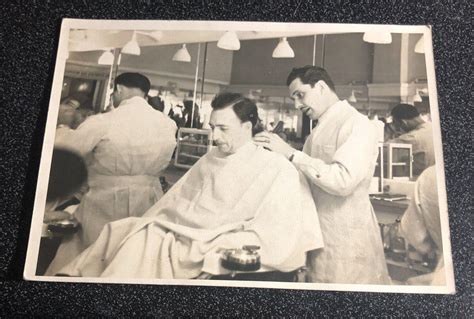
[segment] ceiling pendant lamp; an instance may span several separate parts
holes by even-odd
[[[114,60],[114,55],[108,50],[109,51],[104,51],[102,55],[100,56],[98,60],[98,64],[103,65],[112,65]]]
[[[123,47],[121,52],[126,54],[135,55],[140,55],[140,48],[136,39],[136,34],[137,33],[133,32],[132,39]]]
[[[240,42],[238,38],[236,33],[232,31],[228,31],[218,40],[217,45],[218,47],[225,50],[230,50],[235,51],[240,49]]]
[[[356,103],[357,101],[355,94],[355,90],[352,90],[350,97],[349,96],[348,101],[352,103]]]
[[[416,44],[415,47],[414,51],[417,53],[423,54],[425,53],[424,46],[424,36],[422,36]]]
[[[369,31],[364,33],[363,38],[364,41],[369,43],[382,44],[388,44],[392,42],[392,37],[390,32],[376,31]]]
[[[184,62],[191,62],[191,57],[186,47],[186,44],[183,44],[181,48],[175,53],[172,59],[173,61]]]
[[[295,55],[293,50],[289,44],[286,37],[282,37],[284,38],[281,38],[278,44],[275,48],[272,55],[273,58],[294,58]]]
[[[420,93],[421,90],[420,89],[416,89],[416,93],[413,98],[413,102],[421,102],[423,101],[421,96]]]

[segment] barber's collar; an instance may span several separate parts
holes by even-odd
[[[138,96],[134,96],[130,98],[122,101],[119,105],[118,109],[122,108],[121,107],[133,104],[134,105],[142,105],[147,106],[148,104],[148,102],[142,97]]]
[[[333,117],[338,115],[342,110],[348,107],[350,107],[350,104],[345,100],[339,100],[339,101],[330,106],[320,117],[318,120],[318,125],[323,122],[329,120]]]

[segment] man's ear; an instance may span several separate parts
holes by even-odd
[[[328,90],[329,88],[326,83],[325,81],[321,80],[320,80],[314,85],[319,89],[319,93],[323,93],[321,92]]]
[[[252,126],[253,126],[251,122],[249,121],[247,121],[242,124],[244,128],[251,131],[252,130]]]

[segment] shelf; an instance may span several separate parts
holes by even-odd
[[[184,143],[180,142],[179,145],[191,146],[195,147],[208,148],[208,145],[200,144]]]
[[[404,163],[400,162],[394,163],[394,162],[390,164],[393,166],[407,166],[408,164],[409,163]]]
[[[179,152],[178,157],[181,156],[192,158],[194,158],[198,159],[202,157],[203,156],[199,156],[185,153],[180,153]]]

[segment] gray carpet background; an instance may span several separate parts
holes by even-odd
[[[472,167],[472,39],[471,35],[472,5],[469,1],[305,1],[149,1],[106,1],[78,0],[71,1],[4,1],[0,8],[0,135],[1,139],[0,164],[0,297],[0,315],[5,316],[111,316],[207,316],[364,317],[472,317],[473,300],[472,295]],[[136,285],[76,284],[25,282],[22,276],[46,119],[54,69],[61,19],[66,17],[97,19],[147,19],[218,20],[403,24],[431,24],[433,28],[433,39],[447,185],[449,214],[457,293],[453,295],[431,295],[298,291],[263,289]]]

